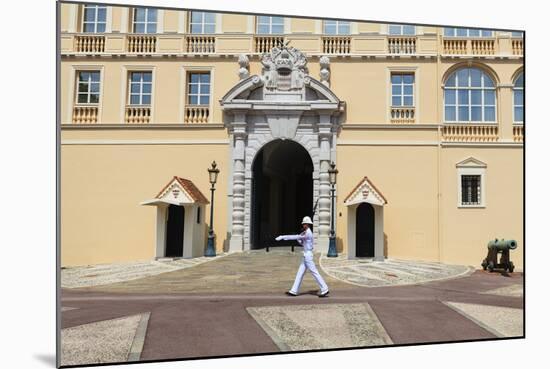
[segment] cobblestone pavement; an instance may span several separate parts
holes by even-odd
[[[432,281],[454,278],[473,272],[475,269],[471,267],[459,265],[451,265],[433,262],[411,261],[388,259],[384,261],[374,261],[371,259],[347,259],[347,255],[341,253],[338,257],[330,258],[323,256],[320,260],[322,269],[329,275],[334,278],[353,284],[361,286],[370,287],[405,285],[424,283]]]
[[[329,298],[320,299],[316,295],[318,290],[311,275],[306,274],[300,296],[290,297],[283,294],[292,284],[301,256],[299,252],[276,250],[267,253],[263,250],[232,254],[192,266],[129,280],[125,277],[115,283],[76,288],[63,288],[61,300],[62,310],[62,347],[64,355],[73,363],[154,360],[222,356],[342,347],[365,347],[383,345],[494,339],[500,337],[521,337],[523,333],[523,273],[502,274],[434,263],[419,263],[390,260],[383,267],[367,261],[346,261],[345,256],[335,259],[321,258],[320,262],[328,273],[319,268],[331,289]],[[358,272],[378,282],[374,284],[354,279]],[[149,317],[145,323],[136,325],[135,316]],[[79,347],[92,347],[94,352],[81,352]],[[120,345],[103,345],[117,339]]]
[[[183,269],[217,259],[227,255],[227,252],[213,257],[201,257],[190,259],[165,259],[137,262],[90,265],[88,266],[69,267],[61,269],[61,284],[62,288],[73,288],[97,286],[138,279],[177,270]]]
[[[88,291],[118,292],[127,293],[240,293],[277,292],[282,293],[291,287],[301,259],[301,252],[274,250],[268,253],[262,250],[231,254],[213,261],[197,265],[192,268],[181,269],[138,279],[87,288]],[[321,271],[330,288],[346,289],[354,286],[332,278]],[[309,272],[304,279],[302,286],[302,292],[316,291],[318,288]],[[316,254],[316,261],[318,266],[319,255]]]

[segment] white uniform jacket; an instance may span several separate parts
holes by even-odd
[[[303,246],[304,254],[309,251],[309,252],[313,253],[313,235],[312,231],[308,228],[307,230],[297,235],[283,235],[282,238],[284,240],[296,240]]]

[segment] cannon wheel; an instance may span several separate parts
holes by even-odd
[[[494,265],[492,261],[490,262],[489,263],[487,267],[490,272],[493,272],[494,268]]]
[[[509,267],[508,269],[510,273],[513,273],[515,267],[513,263],[514,262],[510,262]]]

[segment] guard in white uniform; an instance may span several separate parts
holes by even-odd
[[[319,297],[326,297],[329,293],[329,288],[315,266],[313,255],[313,234],[309,225],[313,224],[309,216],[303,217],[302,225],[304,230],[301,234],[295,235],[281,235],[276,238],[277,241],[284,240],[297,240],[303,247],[303,257],[296,276],[295,281],[291,289],[286,294],[293,296],[297,296],[302,281],[307,268],[311,272],[320,289],[320,293]]]

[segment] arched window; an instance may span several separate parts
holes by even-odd
[[[524,75],[522,71],[517,77],[514,83],[513,91],[514,117],[514,123],[523,123],[524,119]]]
[[[459,69],[451,74],[445,82],[444,92],[445,122],[496,122],[496,98],[495,85],[492,79],[483,71],[477,68],[468,67]]]

